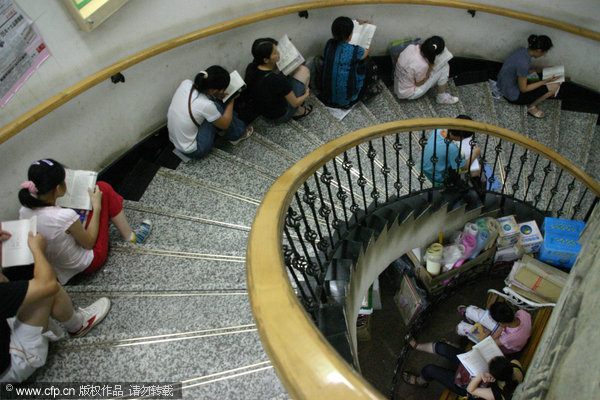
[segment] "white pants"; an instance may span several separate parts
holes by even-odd
[[[465,317],[472,322],[476,322],[480,320],[486,311],[478,307],[470,305],[466,308]],[[471,330],[473,326],[473,324],[463,321],[461,321],[457,326],[457,331],[458,335],[462,336],[466,336]]]
[[[449,64],[447,63],[438,70],[431,72],[428,80],[422,85],[415,88],[415,92],[407,99],[412,100],[417,99],[421,97],[430,89],[435,85],[440,86],[447,84],[449,76]]]
[[[38,368],[45,364],[47,357],[49,340],[57,339],[55,335],[50,329],[46,332],[42,333],[42,327],[28,325],[20,321],[15,317],[6,319],[11,329],[10,349],[11,361],[10,367],[6,371],[0,375],[0,382],[21,382],[25,380]]]

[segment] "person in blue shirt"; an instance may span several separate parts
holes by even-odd
[[[468,169],[479,156],[482,150],[478,147],[473,147],[469,158],[467,160],[460,152],[464,154],[466,149],[462,149],[460,143],[463,139],[471,137],[473,132],[451,129],[436,129],[431,134],[424,149],[423,158],[423,172],[430,181],[435,182],[436,186],[444,183],[445,179],[445,170],[452,169],[458,172],[459,169]],[[465,115],[460,115],[456,118],[471,120],[471,118]],[[434,154],[437,159],[435,165],[435,172],[432,158]]]

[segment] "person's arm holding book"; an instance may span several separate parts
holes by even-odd
[[[537,82],[532,83],[528,83],[527,77],[523,77],[519,76],[518,78],[518,82],[519,90],[523,93],[529,92],[534,90],[546,84],[557,80],[559,78],[558,77],[553,75],[549,78],[541,80]]]
[[[11,234],[8,232],[1,229],[0,230],[0,243],[7,240],[11,237]]]
[[[233,118],[234,104],[236,98],[239,97],[239,93],[233,97],[226,103],[224,111],[218,119],[212,122],[213,125],[222,130],[228,129],[230,125]],[[227,96],[223,90],[220,94],[221,99]]]
[[[97,184],[93,193],[91,189],[87,189],[92,202],[92,210],[93,212],[86,229],[80,221],[78,218],[68,229],[67,232],[73,235],[73,238],[83,247],[87,249],[93,249],[97,239],[99,230],[99,225],[101,208],[102,192]]]
[[[483,372],[472,378],[469,384],[466,389],[467,392],[475,397],[487,400],[495,400],[492,390],[489,388],[481,388],[479,387],[482,382],[494,382],[495,378],[489,373]]]
[[[503,325],[499,325],[498,327],[492,335],[492,337],[494,341],[499,347],[503,345],[502,344],[499,339],[504,329],[504,327]]]
[[[364,60],[370,54],[371,50],[371,46],[368,47],[370,48],[366,48],[364,53],[360,60]],[[371,21],[358,19],[357,21],[359,25],[368,24],[373,24],[373,22]]]

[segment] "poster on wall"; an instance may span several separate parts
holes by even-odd
[[[39,32],[29,17],[11,0],[0,0],[0,104],[2,108],[35,70],[40,66],[42,62],[50,56],[50,52]]]

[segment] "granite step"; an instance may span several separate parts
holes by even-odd
[[[254,125],[258,136],[272,141],[296,156],[299,159],[305,156],[324,143],[317,135],[309,136],[302,125],[293,120],[287,123],[280,124],[260,118],[255,121]],[[313,113],[321,112],[315,108],[312,114],[304,118],[311,118]]]

